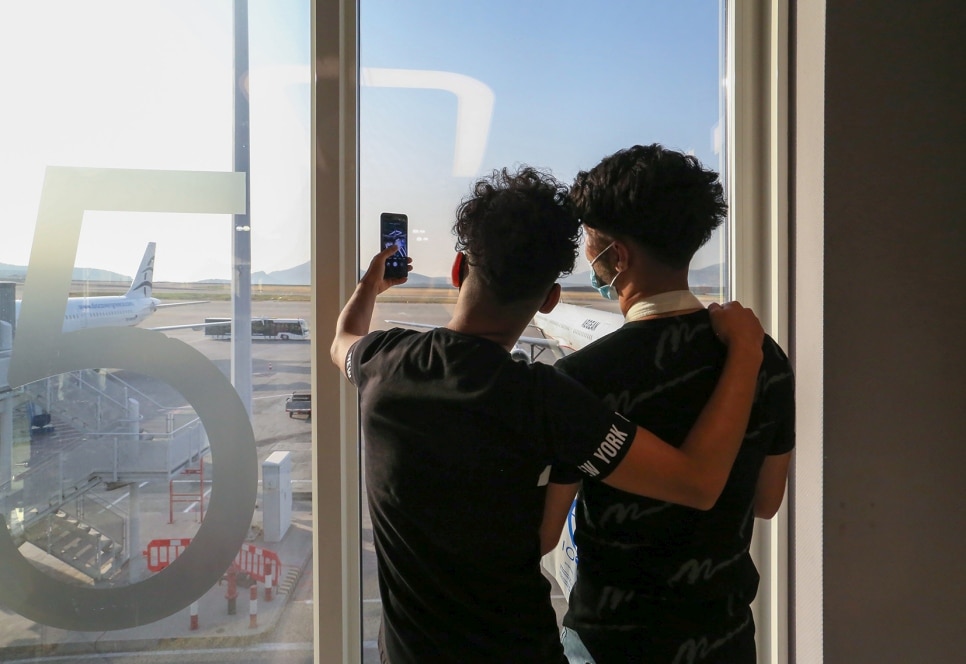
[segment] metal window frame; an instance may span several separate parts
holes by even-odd
[[[727,182],[731,219],[729,271],[734,298],[755,310],[767,331],[784,348],[789,349],[789,267],[788,200],[788,97],[789,10],[787,0],[729,0],[726,14],[728,39],[727,72],[729,91],[726,114],[728,143]],[[771,521],[757,520],[751,552],[762,577],[754,605],[759,662],[782,664],[789,662],[788,613],[789,583],[789,500],[785,500],[777,515]]]

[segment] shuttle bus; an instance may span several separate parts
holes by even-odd
[[[309,338],[309,328],[304,319],[284,318],[253,318],[251,323],[252,339],[305,340]],[[231,339],[231,318],[205,318],[205,336],[217,339]]]

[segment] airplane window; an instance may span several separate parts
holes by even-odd
[[[360,265],[366,266],[379,247],[379,218],[385,212],[407,214],[413,270],[407,284],[384,293],[377,302],[374,328],[411,324],[443,325],[452,313],[457,291],[447,284],[455,250],[451,228],[457,206],[475,179],[499,168],[526,164],[548,170],[565,183],[618,149],[657,142],[697,156],[704,165],[725,174],[723,99],[723,3],[714,2],[517,2],[513,0],[463,4],[425,0],[403,6],[389,0],[362,0],[360,7],[361,88],[360,93]],[[551,315],[535,322],[525,334],[553,340],[561,353],[615,329],[622,322],[618,308],[591,288],[589,266],[581,254],[573,273],[563,279],[563,302],[581,308],[573,320]],[[705,302],[728,299],[725,229],[720,230],[693,260],[690,284],[694,293]],[[361,524],[363,548],[363,662],[377,662],[375,647],[381,610],[369,518],[364,505]],[[551,363],[556,359],[552,350],[520,343],[526,360]],[[555,587],[553,602],[560,616],[567,604],[559,587]],[[485,533],[486,522],[468,525]],[[595,310],[594,318],[586,318],[586,306]]]
[[[289,411],[287,399],[311,392],[310,179],[310,2],[303,0],[185,2],[94,0],[65,2],[0,3],[0,75],[4,89],[0,128],[0,501],[0,662],[20,662],[55,654],[63,661],[124,661],[128,651],[148,649],[157,661],[237,661],[239,649],[257,642],[266,648],[258,662],[311,660],[313,635],[311,578],[311,405]],[[220,335],[208,334],[206,318],[223,321]],[[191,655],[167,653],[173,643],[190,649]]]

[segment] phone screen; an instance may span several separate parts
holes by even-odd
[[[404,214],[383,212],[380,219],[381,250],[396,244],[398,251],[387,259],[384,276],[388,278],[396,278],[408,276],[408,266],[407,262],[408,250],[408,217]]]

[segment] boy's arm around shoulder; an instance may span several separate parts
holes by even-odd
[[[746,431],[762,359],[763,330],[754,312],[733,301],[723,306],[711,305],[709,309],[716,334],[729,347],[724,368],[714,391],[680,448],[669,445],[650,432],[639,427],[630,449],[612,473],[602,480],[606,483],[622,490],[703,510],[713,507],[724,487]]]

